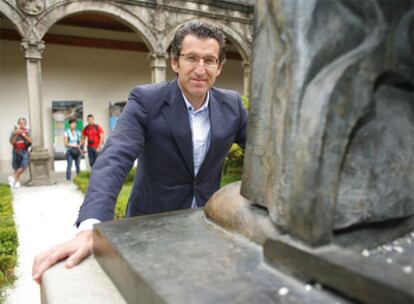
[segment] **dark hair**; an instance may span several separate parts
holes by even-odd
[[[75,118],[71,118],[70,120],[69,118],[69,124],[76,123],[76,119]]]
[[[87,117],[87,119],[91,117],[95,117],[91,114],[88,114]]]
[[[223,32],[217,28],[213,26],[204,24],[198,21],[190,21],[181,26],[176,32],[171,46],[171,58],[177,59],[180,55],[181,51],[182,42],[187,35],[193,35],[201,39],[206,39],[211,38],[217,40],[219,47],[219,63],[223,62],[225,58],[226,47],[226,43],[225,36]]]

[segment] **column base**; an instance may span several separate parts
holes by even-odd
[[[26,184],[26,186],[38,186],[51,185],[56,183],[51,179],[50,172],[50,161],[51,157],[47,149],[43,148],[35,148],[30,154],[30,180]]]

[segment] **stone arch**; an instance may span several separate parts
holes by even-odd
[[[169,29],[169,30],[165,35],[162,42],[162,46],[165,52],[170,45],[174,37],[175,32],[180,26],[189,21],[194,20],[198,20],[206,24],[215,26],[223,31],[228,39],[229,39],[236,48],[240,54],[243,61],[249,62],[251,53],[250,46],[248,42],[244,39],[242,35],[232,28],[225,24],[219,21],[215,20],[211,20],[203,18],[197,19],[189,19],[182,22]]]
[[[30,29],[29,23],[25,17],[24,13],[20,12],[17,8],[10,3],[5,1],[1,1],[0,4],[0,13],[4,15],[14,26],[17,31],[22,38],[28,36]]]
[[[39,16],[38,21],[35,27],[37,29],[36,38],[40,40],[53,25],[59,20],[71,15],[89,12],[105,14],[112,17],[128,26],[141,37],[147,46],[150,52],[152,52],[156,49],[157,41],[150,28],[137,16],[130,11],[119,5],[106,2],[92,1],[83,1],[59,3],[48,8]]]

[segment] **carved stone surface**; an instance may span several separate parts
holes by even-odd
[[[51,157],[47,149],[43,149],[33,148],[33,150],[30,154],[30,179],[26,185],[29,186],[37,186],[50,185],[56,183],[51,179],[50,168]]]
[[[414,194],[413,105],[413,62],[407,58],[407,47],[413,53],[412,36],[407,28],[412,25],[414,4],[410,1],[365,1],[282,0],[264,2],[257,6],[257,13],[252,69],[251,104],[242,188],[242,196],[267,208],[274,223],[290,234],[312,245],[320,245],[330,242],[333,230],[350,226],[393,219],[413,215]]]
[[[278,303],[282,304],[313,303],[351,303],[345,299],[322,290],[305,288],[305,284],[294,280],[267,265],[263,260],[262,247],[230,233],[206,220],[201,209],[172,212],[156,215],[144,216],[117,221],[107,222],[95,225],[94,246],[95,258],[117,287],[127,303]]]
[[[204,211],[207,217],[214,222],[227,230],[240,234],[249,239],[259,244],[263,244],[267,238],[275,238],[281,234],[271,220],[266,209],[260,206],[256,205],[242,197],[240,194],[240,182],[236,182],[228,185],[222,188],[213,195],[204,207]]]
[[[16,0],[18,7],[24,12],[29,15],[37,15],[41,13],[44,10],[45,6],[45,0]]]
[[[340,184],[335,212],[335,228],[349,227],[353,224],[388,220],[414,214],[414,102],[410,93],[391,87],[382,87],[375,93],[375,117],[369,117],[358,130],[350,142],[340,178]]]
[[[43,41],[36,41],[28,39],[23,39],[21,45],[24,55],[26,59],[35,60],[39,60],[39,62],[42,58],[42,54],[45,48],[45,45]]]
[[[314,249],[303,246],[287,237],[283,237],[278,240],[268,240],[264,245],[264,255],[269,262],[288,273],[301,278],[306,281],[317,281],[338,291],[347,295],[359,303],[376,304],[401,303],[412,303],[414,300],[414,292],[413,288],[414,280],[414,276],[408,273],[403,272],[400,268],[385,262],[379,262],[343,249],[333,245],[324,246]],[[412,246],[409,254],[413,253]]]

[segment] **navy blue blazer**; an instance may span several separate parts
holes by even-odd
[[[211,139],[209,148],[197,175],[194,175],[192,137],[187,109],[176,80],[171,82],[137,86],[131,91],[128,101],[112,133],[93,168],[88,189],[82,206],[76,224],[88,218],[94,218],[104,221],[113,219],[116,199],[126,176],[138,157],[139,163],[126,213],[126,217],[190,208],[194,194],[198,206],[202,207],[214,192],[219,188],[222,167],[226,154],[233,143],[237,143],[244,148],[246,133],[247,113],[242,105],[240,96],[237,92],[213,88],[209,90],[210,96],[209,107],[211,131]]]

